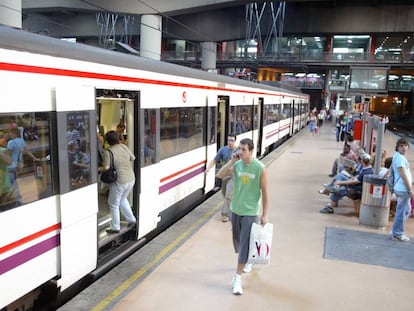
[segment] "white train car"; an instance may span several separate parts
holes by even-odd
[[[9,154],[8,145],[17,129],[27,148],[35,157],[35,162],[28,153],[22,152],[24,166],[14,172],[17,178],[12,180],[13,167],[0,155],[0,309],[17,310],[37,309],[45,301],[57,301],[61,294],[77,288],[78,282],[88,275],[90,279],[98,277],[181,217],[214,189],[215,173],[204,174],[206,164],[213,159],[218,149],[225,144],[228,133],[236,133],[238,140],[249,136],[256,143],[256,156],[261,157],[281,140],[294,134],[304,126],[304,117],[309,111],[308,97],[300,92],[281,89],[97,48],[54,39],[0,26],[0,84],[2,88],[0,115],[0,154]],[[120,234],[106,234],[110,219],[106,186],[99,182],[98,165],[99,138],[102,133],[118,129],[122,140],[137,155],[133,168],[136,175],[136,183],[129,199],[138,221],[135,227],[129,227],[123,222]]]

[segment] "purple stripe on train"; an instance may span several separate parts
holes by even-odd
[[[174,180],[163,185],[159,188],[159,194],[161,194],[173,188],[186,181],[199,174],[204,172],[204,166],[203,166],[199,168]]]
[[[5,259],[0,261],[0,275],[1,275],[43,254],[50,250],[55,248],[60,245],[60,235],[56,235],[28,248],[17,253]]]
[[[288,125],[285,125],[279,128],[274,130],[271,132],[267,133],[266,138],[267,139],[268,139],[273,136],[278,134],[280,132],[289,128],[290,124],[286,124]]]

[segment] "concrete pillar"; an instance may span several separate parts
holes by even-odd
[[[11,26],[12,27],[21,29],[22,27],[22,5],[21,0],[0,0],[0,24],[5,25]]]
[[[202,42],[201,44],[202,52],[202,56],[201,67],[203,70],[212,71],[216,72],[216,66],[217,48],[217,44],[214,42]]]
[[[140,56],[157,60],[161,60],[161,50],[162,28],[162,17],[158,15],[142,15],[141,18],[140,41]]]

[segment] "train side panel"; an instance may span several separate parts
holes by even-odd
[[[204,173],[206,162],[206,153],[205,148],[198,148],[198,149],[163,160],[159,163],[142,170],[142,178],[143,184],[147,184],[145,191],[141,191],[140,200],[139,238],[143,236],[156,228],[157,224],[161,220],[159,215],[164,211],[193,192],[204,188]],[[152,187],[147,185],[152,183]]]
[[[39,201],[14,209],[2,212],[0,219],[0,224],[3,234],[0,235],[0,293],[0,307],[3,307],[37,287],[59,275],[60,242],[60,222],[58,213],[56,197],[52,197]]]
[[[98,207],[96,178],[93,183],[87,186],[74,190],[65,193],[61,193],[59,197],[59,203],[61,222],[60,272],[60,277],[56,282],[61,291],[67,288],[82,277],[96,268],[97,260],[97,234],[96,230]],[[78,85],[76,80],[71,82],[70,87],[57,86],[56,91],[56,110],[59,116],[62,112],[71,111],[86,111],[95,109],[95,95],[93,87],[87,87]],[[68,171],[68,166],[64,163],[68,161],[68,144],[66,136],[66,121],[67,117],[64,113],[63,120],[58,117],[58,125],[59,138],[64,142],[57,142],[60,147],[59,154],[60,169],[60,182],[61,186],[60,191],[65,190],[62,186],[67,179],[63,172]],[[96,129],[94,123],[92,128]]]
[[[59,264],[60,252],[60,216],[57,197],[53,196],[37,201],[37,190],[28,188],[25,197],[30,197],[33,202],[17,208],[1,211],[0,224],[2,231],[0,238],[0,309],[6,305],[60,274]],[[0,83],[5,91],[2,95],[2,102],[1,109],[3,113],[42,111],[53,111],[53,93],[49,86],[35,83],[32,75],[23,75],[19,73],[0,71]],[[21,180],[22,183],[30,183],[34,181],[32,176]],[[0,54],[4,55],[5,51],[1,49]],[[28,84],[24,83],[24,79],[28,79]],[[9,57],[14,53],[8,53]]]

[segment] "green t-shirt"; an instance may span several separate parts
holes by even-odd
[[[0,195],[4,194],[9,192],[11,187],[10,181],[10,177],[8,171],[8,165],[2,161],[0,161]],[[0,152],[5,152],[7,149],[0,147]]]
[[[232,212],[240,216],[258,216],[260,212],[261,200],[261,195],[260,182],[261,174],[265,165],[255,158],[254,158],[249,165],[245,165],[241,159],[234,164],[234,190],[230,208]]]

